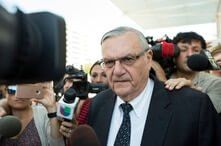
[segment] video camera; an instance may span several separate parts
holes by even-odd
[[[178,45],[173,44],[171,39],[166,35],[165,34],[165,38],[161,40],[157,40],[155,41],[154,42],[153,37],[147,36],[149,37],[146,37],[147,42],[151,45],[151,48],[153,52],[153,60],[157,61],[161,66],[164,70],[167,78],[169,78],[176,69],[176,66],[174,62],[174,58],[179,56],[180,50],[177,46]]]
[[[64,85],[66,81],[71,80],[73,83],[72,87],[75,91],[74,96],[79,97],[81,99],[83,99],[88,98],[88,94],[91,93],[98,93],[108,88],[108,86],[104,84],[100,83],[92,83],[88,82],[87,73],[86,73],[82,70],[83,69],[79,70],[73,66],[72,65],[68,65],[67,67],[66,65],[66,74],[68,74],[69,75],[65,78],[64,78],[62,83],[60,82],[60,86],[59,84],[59,83],[56,85],[59,85],[59,86],[54,86],[58,88],[54,89],[54,90],[56,94],[62,90],[63,86]],[[63,92],[62,94],[64,94]]]
[[[17,9],[17,12],[13,14],[10,13],[4,8],[0,4],[0,71],[0,84],[8,84],[29,83],[40,82],[53,80],[57,80],[63,77],[65,71],[65,67],[66,45],[65,23],[64,19],[54,14],[47,12],[43,12],[27,14],[24,14],[21,10]]]

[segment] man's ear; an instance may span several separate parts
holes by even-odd
[[[150,49],[146,51],[147,58],[152,60],[153,56],[153,53],[151,49]]]

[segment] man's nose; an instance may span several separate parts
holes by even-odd
[[[103,82],[102,81],[102,76],[100,75],[98,75],[97,79],[96,77],[96,82],[99,83]]]
[[[187,52],[187,56],[189,56],[193,55],[193,50],[190,48],[188,48]]]
[[[117,60],[116,62],[115,60],[114,71],[115,76],[116,75],[120,75],[124,73],[125,71],[124,67],[123,66],[119,60]]]

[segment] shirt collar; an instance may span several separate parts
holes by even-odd
[[[143,91],[136,97],[131,101],[129,102],[132,106],[133,108],[132,112],[133,110],[135,114],[138,118],[141,118],[142,117],[144,113],[143,113],[145,106],[149,106],[147,104],[151,103],[150,102],[150,101],[152,94],[154,84],[153,80],[149,78],[147,83]],[[121,110],[120,106],[122,103],[126,103],[118,96],[117,95],[116,106],[117,106],[119,110]]]

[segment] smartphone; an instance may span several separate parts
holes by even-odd
[[[43,95],[45,88],[44,90],[44,86],[40,84],[19,84],[21,85],[17,85],[16,93],[16,97],[19,98],[43,98],[43,97],[44,93]]]

